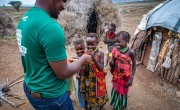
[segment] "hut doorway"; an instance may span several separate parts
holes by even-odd
[[[98,19],[98,15],[96,11],[97,10],[93,10],[90,14],[89,19],[87,22],[87,27],[88,33],[97,33]]]

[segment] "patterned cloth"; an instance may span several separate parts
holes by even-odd
[[[81,84],[82,72],[81,74],[82,70],[81,68],[79,72],[78,70],[78,74],[80,77],[78,80],[78,97],[79,103],[81,108],[85,108],[85,102],[82,97],[81,94]]]
[[[106,31],[106,35],[109,39],[113,39],[115,37],[115,33],[110,34],[107,32]]]
[[[95,107],[99,107],[104,105],[108,100],[108,95],[106,89],[106,81],[105,79],[106,73],[103,69],[103,71],[99,71],[94,61],[92,61],[87,65],[86,65],[84,69],[86,71],[82,72],[84,73],[84,76],[82,76],[81,81],[81,92],[82,96],[86,102],[86,108]],[[99,56],[101,52],[99,52],[98,49],[95,53],[95,57],[99,62]]]
[[[127,95],[121,95],[117,92],[113,90],[115,89],[112,88],[111,97],[111,104],[110,102],[111,106],[115,109],[113,110],[121,110],[126,107],[127,107],[128,104]]]

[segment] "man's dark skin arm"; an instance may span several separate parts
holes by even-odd
[[[135,53],[133,50],[130,50],[130,53],[129,53],[132,60],[132,72],[129,80],[126,85],[126,87],[128,87],[132,85],[133,79],[135,74],[136,68],[136,61],[135,56],[136,58]]]
[[[93,55],[92,57],[94,60],[96,64],[98,69],[101,71],[104,69],[104,53],[100,52],[100,56],[97,56],[100,58],[100,62],[96,59],[95,59]]]
[[[67,63],[67,59],[61,61],[55,62],[49,62],[50,65],[56,75],[59,79],[66,79],[72,76],[79,70],[81,66],[87,62],[87,63],[91,61],[91,56],[89,55],[82,55],[84,56],[80,57],[80,59],[75,62],[69,64]]]

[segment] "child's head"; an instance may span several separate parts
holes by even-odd
[[[130,34],[128,32],[124,31],[121,31],[117,33],[115,37],[116,41],[116,47],[119,49],[127,47],[128,42],[129,44],[130,38]]]
[[[83,55],[85,51],[85,47],[84,40],[81,38],[76,39],[73,43],[74,43],[76,53],[79,57]]]
[[[89,33],[86,37],[87,51],[90,51],[88,52],[93,51],[96,49],[99,42],[99,39],[97,34],[95,33]]]
[[[116,30],[116,25],[112,23],[108,26],[108,34],[113,34]]]

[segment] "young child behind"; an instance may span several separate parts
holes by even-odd
[[[78,99],[80,104],[80,108],[81,106],[82,110],[85,110],[85,102],[82,98],[81,94],[80,93],[80,88],[82,87],[79,87],[83,84],[81,84],[82,82],[81,81],[83,77],[82,71],[83,67],[81,67],[81,68],[76,75],[76,77],[78,81]],[[85,47],[84,40],[81,38],[79,38],[73,42],[74,44],[77,57],[77,58],[81,57],[84,53],[85,51]]]
[[[104,42],[107,46],[108,51],[107,54],[106,65],[105,66],[109,65],[108,64],[108,58],[109,54],[115,46],[115,41],[116,43],[115,38],[116,31],[115,33],[116,29],[116,25],[112,23],[110,24],[109,25],[107,30],[105,30],[105,34],[103,42],[104,40]]]
[[[112,80],[113,88],[112,86],[111,101],[111,106],[114,107],[115,110],[121,110],[127,107],[128,90],[129,88],[132,84],[136,68],[135,54],[133,50],[129,49],[127,44],[129,43],[130,37],[129,33],[124,31],[119,31],[121,32],[117,33],[115,37],[116,41],[116,46],[112,51],[112,56],[109,63],[111,68],[111,72],[113,76]]]
[[[110,24],[109,25],[107,30],[105,30],[104,42],[107,46],[108,52],[111,52],[113,48],[115,45],[115,36],[116,32],[115,34],[116,29],[116,25],[112,23]]]
[[[86,37],[85,40],[86,38],[87,49],[87,53],[92,55],[92,60],[88,65],[86,69],[86,71],[84,71],[85,75],[85,78],[83,82],[86,84],[80,87],[84,87],[84,95],[83,95],[86,102],[86,109],[89,110],[95,109],[98,108],[101,110],[105,109],[103,107],[106,103],[108,100],[108,96],[106,88],[106,78],[105,80],[106,73],[104,70],[104,53],[98,50],[98,46],[99,40],[97,34],[93,33],[89,33]]]

